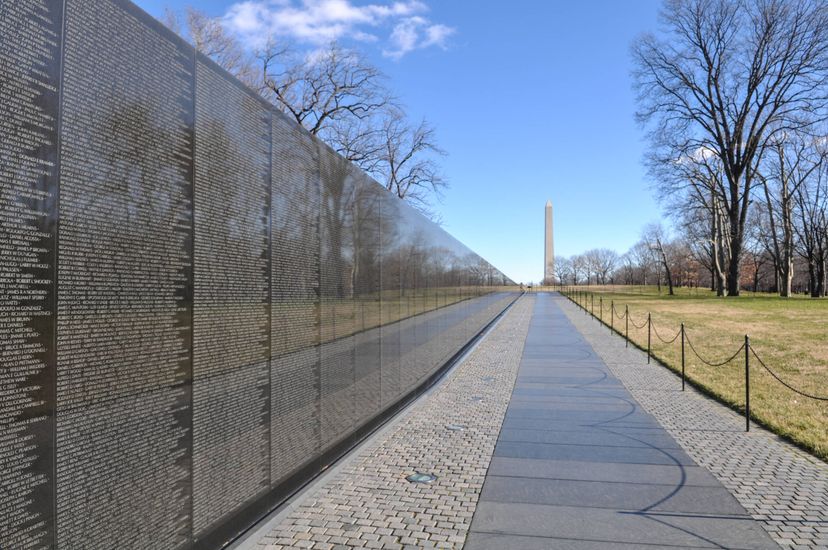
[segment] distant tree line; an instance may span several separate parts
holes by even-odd
[[[639,241],[622,255],[608,249],[595,249],[568,257],[555,256],[555,284],[575,285],[600,284],[623,285],[656,285],[661,292],[672,294],[675,287],[707,288],[713,291],[721,290],[721,280],[711,257],[709,246],[697,238],[691,228],[680,227],[680,232],[670,236],[661,225],[655,223],[645,226]],[[812,268],[809,264],[807,253],[800,247],[804,245],[798,238],[795,242],[789,290],[780,288],[779,270],[772,252],[768,250],[768,244],[761,225],[762,218],[758,216],[751,221],[740,266],[740,289],[755,292],[775,292],[784,295],[807,293],[814,297],[824,296],[825,289],[811,280]]]
[[[445,153],[437,143],[435,129],[427,120],[411,121],[404,107],[389,89],[385,75],[359,52],[332,41],[323,49],[312,52],[299,50],[275,36],[262,37],[262,47],[250,52],[223,25],[220,19],[210,17],[196,8],[188,7],[181,13],[168,10],[162,22],[204,54],[262,96],[308,131],[383,184],[391,192],[433,218],[429,205],[448,185],[436,160]]]

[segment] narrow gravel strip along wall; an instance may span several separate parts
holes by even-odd
[[[281,548],[403,548],[407,546],[446,548],[463,547],[513,387],[527,333],[535,298],[526,296],[519,300],[493,330],[434,392],[417,402],[391,430],[363,449],[357,457],[289,514],[285,520],[259,541],[259,546],[271,550]],[[405,478],[416,472],[433,473],[438,479],[430,484],[410,483]],[[463,426],[463,430],[453,431],[446,427],[452,424]]]
[[[646,354],[637,349],[625,348],[623,338],[609,333],[609,329],[593,319],[563,297],[557,297],[564,311],[610,368],[643,407],[657,419],[696,462],[710,470],[780,545],[789,548],[828,548],[828,465],[805,452],[787,443],[765,429],[752,425],[749,433],[744,432],[744,417],[689,387],[682,393],[680,378],[656,362],[646,365]]]

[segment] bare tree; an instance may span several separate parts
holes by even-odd
[[[637,268],[635,259],[631,251],[627,251],[620,259],[621,265],[620,271],[622,276],[623,284],[632,285],[635,283],[635,272]]]
[[[346,49],[333,42],[324,50],[309,57],[271,40],[257,55],[261,66],[261,92],[271,102],[311,133],[324,141],[341,155],[381,181],[389,191],[427,213],[429,199],[440,194],[447,184],[435,159],[446,153],[438,146],[434,128],[424,120],[416,125],[410,124],[404,111],[386,87],[384,74],[357,52]]]
[[[570,261],[573,284],[578,285],[580,280],[580,276],[586,274],[588,278],[588,262],[584,255],[576,255],[571,257]],[[587,285],[589,282],[587,279]]]
[[[634,75],[639,105],[638,120],[651,124],[650,138],[653,145],[650,162],[672,162],[701,150],[711,150],[720,161],[724,177],[718,184],[718,193],[728,226],[730,255],[727,267],[727,295],[739,295],[740,265],[746,223],[755,176],[767,143],[779,132],[809,131],[816,122],[824,120],[828,72],[828,9],[823,2],[804,0],[666,0],[661,16],[668,35],[663,39],[647,34],[635,42],[633,52],[636,68]]]
[[[169,9],[165,10],[165,15],[162,21],[166,26],[187,40],[198,51],[238,78],[250,87],[254,87],[256,83],[254,66],[250,57],[238,40],[223,26],[220,19],[211,17],[202,11],[188,5],[184,10],[182,23],[182,15]]]
[[[265,48],[257,53],[261,71],[261,93],[275,105],[314,135],[318,135],[336,149],[337,125],[344,121],[365,120],[378,114],[394,100],[385,85],[385,75],[356,51],[345,49],[335,42],[330,43],[327,48],[310,56],[298,53],[289,47],[281,45],[274,40],[270,40]]]
[[[770,144],[770,152],[763,167],[767,176],[757,172],[757,178],[762,182],[766,203],[765,213],[768,221],[770,249],[778,269],[779,294],[784,297],[790,296],[794,270],[794,241],[795,237],[794,218],[794,209],[795,197],[802,197],[800,190],[821,168],[824,162],[826,153],[823,147],[812,137],[794,134],[780,134],[774,143]]]
[[[555,275],[557,279],[561,284],[565,284],[568,278],[570,277],[572,268],[570,259],[562,256],[555,256],[554,261],[554,265]]]
[[[649,272],[655,272],[659,289],[661,284],[660,273],[656,260],[649,245],[646,241],[641,240],[632,247],[628,253],[632,262],[636,267],[640,274],[639,279],[643,285],[647,285]]]
[[[730,243],[730,228],[723,209],[725,198],[721,192],[724,175],[721,162],[710,149],[700,149],[671,161],[651,159],[650,170],[664,185],[657,188],[658,198],[667,205],[667,210],[680,224],[685,229],[691,251],[709,268],[711,275],[711,286],[719,296],[725,296],[728,276],[727,268],[732,258]]]
[[[807,263],[809,279],[809,290],[812,297],[821,297],[826,295],[828,271],[826,264],[828,260],[828,174],[824,166],[820,170],[816,171],[805,185],[799,186],[794,196],[795,208],[794,213],[795,217],[794,230],[797,234],[798,252]]]
[[[642,240],[647,243],[648,248],[659,258],[663,267],[668,285],[668,290],[670,296],[674,295],[673,276],[670,259],[668,259],[666,236],[664,228],[659,224],[648,224],[645,228],[643,233]]]
[[[383,151],[377,168],[387,189],[402,199],[406,199],[423,210],[427,205],[427,197],[441,192],[446,186],[446,182],[434,160],[433,156],[446,154],[437,144],[434,129],[424,120],[414,127],[408,123],[403,112],[398,109],[392,109],[388,114],[383,124],[382,131]]]
[[[590,249],[582,254],[583,262],[587,278],[587,285],[592,284],[593,274],[595,277],[595,282],[597,285],[598,279],[598,268],[597,249]]]

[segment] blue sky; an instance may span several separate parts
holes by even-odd
[[[547,198],[554,202],[556,254],[568,256],[590,248],[607,247],[623,252],[637,240],[643,224],[661,217],[641,161],[645,147],[644,134],[633,119],[635,105],[630,83],[630,42],[641,32],[657,30],[658,0],[529,1],[389,0],[137,0],[137,4],[155,16],[191,3],[214,16],[226,17],[251,42],[266,27],[310,48],[333,37],[360,49],[389,76],[389,84],[416,120],[424,116],[436,126],[440,144],[449,154],[442,162],[451,186],[435,207],[448,231],[517,281],[538,281],[543,275],[543,210]]]

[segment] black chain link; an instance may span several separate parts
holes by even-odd
[[[804,397],[821,401],[828,401],[828,397],[825,397],[809,394],[792,386],[786,382],[774,372],[765,364],[752,347],[751,348],[751,352],[756,359],[760,364],[763,367],[780,383],[792,391]]]
[[[681,328],[672,339],[668,340],[663,339],[659,334],[654,324],[652,324],[652,329],[658,339],[662,342],[666,344],[671,344],[676,341],[681,334]]]
[[[699,360],[703,363],[709,366],[713,367],[717,367],[725,365],[729,363],[735,359],[745,348],[745,344],[742,345],[731,357],[726,360],[722,362],[716,363],[710,362],[701,357],[696,350],[687,334],[685,332],[685,339],[688,344],[690,348]]]
[[[633,317],[630,317],[630,321],[633,326],[638,329],[642,329],[647,326],[647,322],[649,321],[645,320],[640,326],[636,324],[632,318]]]

